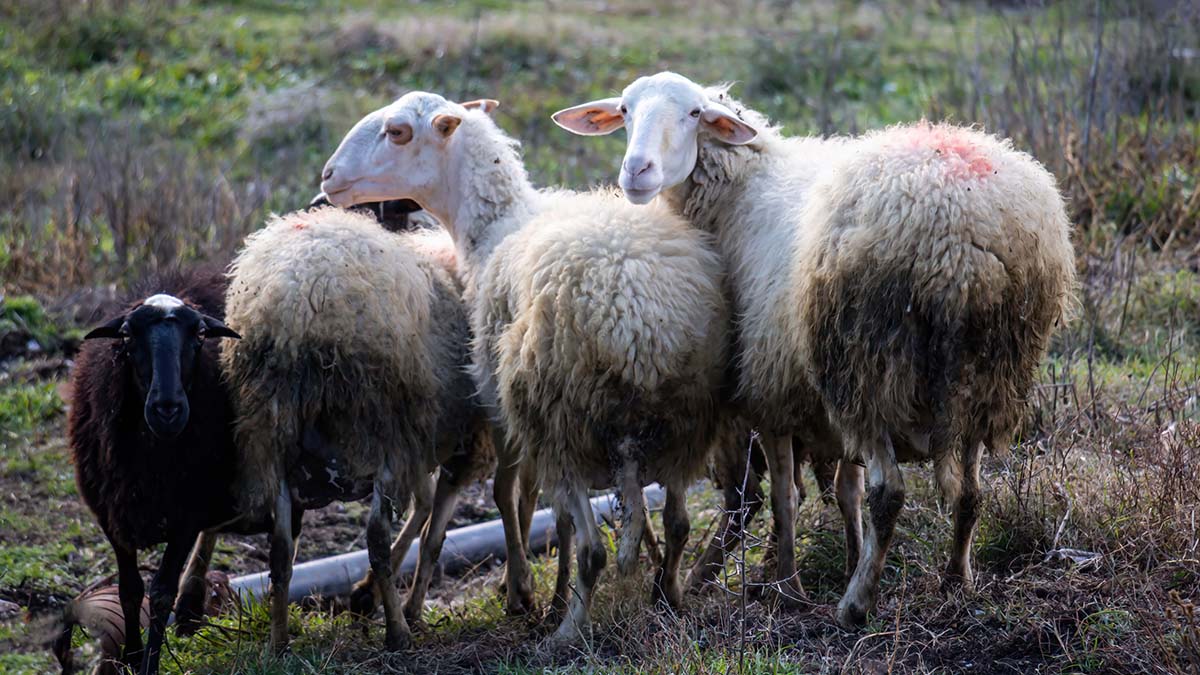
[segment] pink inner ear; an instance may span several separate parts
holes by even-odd
[[[600,109],[589,111],[586,118],[589,124],[599,130],[603,130],[622,121],[622,116]]]

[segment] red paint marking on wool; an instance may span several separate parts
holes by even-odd
[[[305,228],[306,224],[301,221],[296,221],[291,224],[292,228],[296,230],[301,230]]]
[[[946,162],[948,175],[957,178],[981,178],[993,173],[993,166],[981,147],[966,133],[961,130],[937,125],[919,124],[905,130],[904,139],[914,148],[932,150]]]

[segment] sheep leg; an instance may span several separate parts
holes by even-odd
[[[274,518],[270,551],[271,634],[270,643],[273,651],[279,655],[288,649],[288,597],[296,546],[296,541],[293,535],[293,520],[291,495],[286,480],[280,479],[274,507]]]
[[[773,515],[774,553],[776,566],[773,587],[775,594],[774,601],[784,605],[795,605],[804,598],[804,592],[797,575],[795,552],[796,543],[795,524],[797,505],[797,494],[794,476],[794,459],[792,449],[792,440],[790,436],[764,436],[761,440],[765,453],[771,480],[771,495]]]
[[[419,535],[426,523],[431,509],[429,496],[433,490],[432,483],[434,477],[430,476],[428,481],[421,481],[414,495],[412,515],[408,518],[393,542],[390,551],[390,564],[393,576],[397,576],[413,540]],[[362,616],[371,616],[382,601],[373,570],[369,568],[363,578],[354,584],[350,598],[351,611]]]
[[[637,572],[640,547],[647,521],[647,512],[641,485],[638,476],[638,466],[635,461],[627,459],[618,467],[618,491],[623,519],[617,553],[617,565],[619,573],[623,576],[629,576]]]
[[[385,618],[385,645],[389,651],[405,650],[411,642],[411,634],[402,610],[398,591],[392,576],[390,547],[393,504],[390,487],[393,481],[389,472],[385,468],[375,480],[367,527],[367,537],[368,557],[377,590],[381,597]],[[407,503],[406,498],[397,499],[395,503]]]
[[[509,615],[521,615],[531,613],[535,606],[531,574],[519,515],[518,494],[520,471],[519,458],[506,442],[502,433],[496,432],[495,441],[499,457],[493,487],[493,496],[503,522],[507,556],[504,585],[506,596],[506,610]]]
[[[711,539],[689,573],[686,583],[687,588],[694,591],[715,580],[719,572],[724,568],[725,558],[733,548],[737,546],[744,535],[745,524],[751,522],[762,505],[763,497],[758,474],[747,467],[745,461],[739,461],[725,468],[725,474],[719,479],[723,486],[724,508],[720,516],[720,521]],[[745,495],[743,495],[743,483],[745,483]]]
[[[837,467],[835,478],[836,499],[842,515],[845,535],[846,556],[845,569],[845,579],[848,584],[858,563],[863,539],[861,511],[864,489],[864,476],[862,467],[847,461],[842,461]]]
[[[828,503],[829,496],[836,496],[837,486],[837,472],[840,464],[835,460],[819,459],[815,458],[810,459],[812,468],[818,487],[821,499]]]
[[[571,596],[567,613],[555,635],[555,640],[568,643],[579,643],[590,628],[590,606],[594,589],[607,561],[605,546],[601,533],[595,522],[589,499],[585,491],[576,485],[568,485],[562,489],[559,506],[565,506],[574,525],[577,550],[578,577],[575,591]]]
[[[648,507],[644,504],[643,509],[643,520],[645,524],[643,531],[642,542],[645,546],[647,550],[647,555],[652,565],[656,567],[661,566],[663,562],[663,556],[659,546],[659,541],[651,519]]]
[[[896,522],[904,503],[905,493],[903,478],[898,466],[893,445],[889,435],[883,431],[879,443],[867,446],[859,444],[859,456],[865,457],[868,484],[867,499],[870,510],[866,535],[856,569],[845,594],[839,603],[837,610],[838,623],[848,629],[861,626],[876,602],[880,577],[884,567],[886,555],[894,533]]]
[[[530,546],[532,519],[536,507],[539,488],[536,472],[536,462],[523,462],[519,475],[520,496],[518,506],[519,518],[523,545],[528,552]]]
[[[558,542],[557,569],[554,595],[548,612],[547,619],[550,623],[560,623],[565,617],[571,595],[570,584],[572,548],[572,523],[570,514],[565,510],[556,508],[556,533]]]
[[[422,534],[416,570],[410,591],[404,607],[404,613],[410,624],[420,623],[425,599],[444,543],[447,529],[454,512],[462,485],[448,472],[444,471],[439,475],[433,501],[432,512],[425,518],[427,522]]]
[[[973,576],[970,559],[974,531],[978,518],[981,491],[979,473],[981,456],[983,448],[982,444],[972,443],[965,447],[961,491],[955,504],[954,521],[954,538],[950,557],[944,577],[944,586],[949,587],[960,585],[968,590],[973,587]]]
[[[799,506],[805,502],[807,495],[803,477],[804,467],[811,455],[801,439],[797,437],[792,437],[792,462],[793,480],[796,490],[797,505]]]
[[[209,568],[217,540],[217,534],[213,532],[202,532],[198,538],[185,567],[179,586],[179,594],[175,605],[176,633],[182,635],[190,635],[200,628],[204,615],[204,604],[207,593],[206,575]]]
[[[143,646],[141,628],[141,609],[145,591],[144,584],[138,569],[136,551],[113,545],[118,567],[118,592],[124,618],[125,642],[122,660],[129,665],[139,664],[142,658]]]
[[[159,568],[152,581],[150,588],[150,619],[146,647],[141,664],[140,675],[150,675],[158,672],[161,650],[165,635],[166,625],[176,598],[180,575],[197,536],[193,535],[168,542]]]
[[[656,575],[654,586],[654,599],[658,602],[663,602],[674,610],[679,611],[682,607],[682,593],[678,577],[680,564],[690,529],[690,522],[686,504],[686,487],[682,485],[667,485],[663,517],[665,544],[665,553],[662,564]]]

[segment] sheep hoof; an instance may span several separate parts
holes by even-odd
[[[859,604],[843,599],[838,606],[836,614],[836,619],[838,623],[843,629],[851,631],[859,629],[866,623],[867,615],[867,609]]]
[[[411,634],[405,631],[388,629],[385,638],[385,646],[388,651],[398,652],[407,650],[411,644]]]
[[[807,595],[797,580],[791,580],[770,584],[765,592],[767,601],[773,609],[795,609],[808,605]]]
[[[547,639],[549,645],[553,647],[562,646],[573,646],[583,644],[583,631],[577,626],[575,621],[568,615],[560,625],[553,635]]]
[[[536,605],[533,593],[528,584],[523,584],[518,588],[509,588],[506,594],[506,614],[511,617],[529,615],[534,613],[536,609]]]
[[[423,606],[406,602],[403,611],[406,620],[412,629],[417,630],[424,628],[423,611]]]
[[[677,581],[673,583],[664,583],[660,573],[656,578],[652,588],[652,600],[657,604],[665,607],[676,612],[680,611],[683,606],[683,599],[681,590]]]
[[[373,581],[369,579],[364,579],[355,584],[350,595],[350,611],[359,616],[370,617],[381,603],[381,599]]]
[[[205,615],[203,611],[204,593],[181,593],[177,601],[174,613],[176,618],[175,627],[176,634],[182,636],[189,636],[195,634],[204,624]]]
[[[275,640],[272,641],[272,651],[276,657],[282,657],[290,653],[290,641],[285,639],[281,641]]]
[[[968,570],[965,574],[958,570],[947,568],[943,576],[941,584],[941,588],[944,593],[954,594],[959,593],[968,593],[974,590],[974,583],[973,576]]]
[[[566,615],[567,609],[565,602],[560,602],[556,600],[550,606],[541,620],[541,624],[547,628],[551,626],[560,626]]]

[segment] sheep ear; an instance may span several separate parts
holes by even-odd
[[[594,101],[558,111],[552,117],[553,121],[562,128],[574,133],[587,136],[608,134],[624,126],[625,121],[620,109],[620,98],[613,97]]]
[[[738,118],[732,111],[722,105],[710,102],[705,107],[701,115],[701,122],[705,129],[725,143],[732,145],[744,145],[754,140],[758,136],[758,131]]]
[[[231,329],[219,320],[207,315],[202,315],[201,322],[203,327],[201,334],[206,337],[242,339],[240,335]]]
[[[446,138],[450,137],[462,122],[462,118],[455,115],[442,113],[437,115],[433,118],[431,123],[433,128],[442,138]]]
[[[128,333],[128,329],[127,320],[125,314],[112,319],[104,324],[93,329],[84,336],[83,340],[96,339],[116,339],[125,337]]]
[[[478,99],[461,103],[461,105],[468,110],[479,109],[486,114],[490,114],[500,106],[499,101],[492,99]]]

